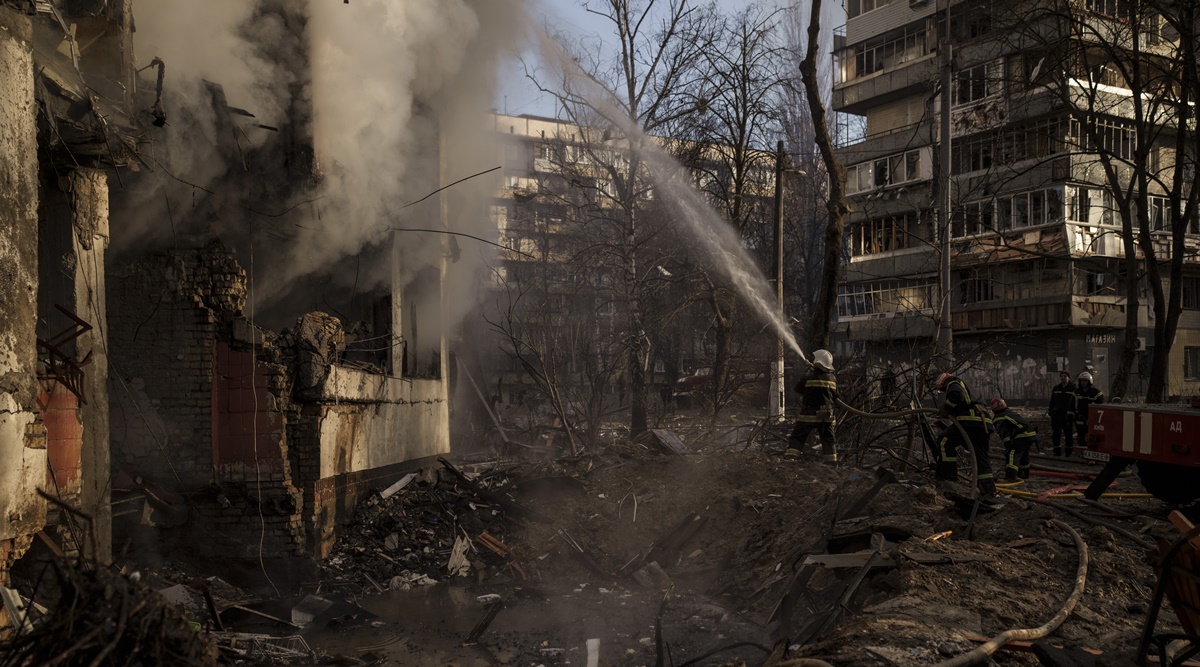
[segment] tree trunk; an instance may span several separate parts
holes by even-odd
[[[830,179],[829,199],[826,206],[829,216],[825,230],[822,276],[810,345],[814,347],[828,347],[841,269],[844,227],[849,208],[845,194],[845,171],[836,158],[826,119],[826,113],[817,77],[817,63],[819,48],[821,0],[812,0],[806,54],[800,65],[800,72],[815,131],[815,139]]]

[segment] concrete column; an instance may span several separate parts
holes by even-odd
[[[38,271],[37,170],[36,117],[32,52],[32,26],[30,18],[0,5],[0,286],[0,404],[0,583],[6,583],[8,566],[26,550],[32,536],[45,522],[45,504],[35,492],[47,477],[44,431],[35,415],[36,389],[36,334]]]
[[[91,363],[85,368],[84,388],[87,404],[80,407],[80,415],[83,428],[81,509],[94,518],[99,552],[95,557],[103,563],[111,560],[110,451],[109,428],[107,314],[105,295],[104,255],[109,243],[109,193],[106,173],[100,170],[83,168],[71,171],[67,178],[71,208],[71,218],[74,240],[74,310],[81,319],[92,325],[92,330],[77,340],[77,352],[79,360],[91,355]]]

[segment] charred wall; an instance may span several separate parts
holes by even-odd
[[[216,242],[199,249],[157,253],[113,271],[109,281],[110,324],[113,365],[120,388],[111,402],[113,464],[131,483],[126,491],[145,493],[150,508],[149,521],[164,529],[165,549],[196,549],[208,556],[251,557],[258,555],[260,535],[265,535],[263,551],[270,556],[293,555],[303,552],[303,528],[299,513],[299,493],[292,480],[284,432],[289,405],[287,376],[281,363],[255,351],[264,343],[262,335],[241,316],[246,297],[246,275],[227,248]],[[125,524],[122,537],[130,540],[142,527]]]
[[[36,414],[36,332],[38,275],[37,238],[37,143],[31,20],[6,5],[0,6],[0,227],[4,234],[0,248],[0,276],[5,288],[0,290],[0,583],[5,583],[9,566],[27,547],[44,520],[45,504],[35,493],[45,476],[46,462],[44,430]]]

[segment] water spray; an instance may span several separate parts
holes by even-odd
[[[673,217],[699,241],[703,250],[746,303],[768,323],[781,340],[806,363],[811,364],[784,319],[767,296],[769,291],[766,278],[744,249],[740,238],[732,227],[711,207],[691,184],[684,169],[656,143],[656,138],[643,132],[636,122],[609,100],[610,94],[580,68],[579,64],[542,30],[535,32],[542,56],[548,61],[557,65],[559,70],[574,83],[580,84],[583,99],[594,109],[625,133],[632,147],[636,145],[658,188],[668,195],[667,200],[679,214]]]

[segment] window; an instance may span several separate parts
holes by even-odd
[[[920,222],[919,213],[909,212],[902,214],[865,221],[852,226],[849,240],[851,245],[849,253],[853,256],[860,256],[886,252],[913,247],[913,237],[917,232],[916,227]]]
[[[853,47],[853,70],[847,73],[846,80],[851,80],[906,63],[926,55],[926,33],[923,27],[913,27],[886,35],[878,39],[866,41]]]
[[[1186,380],[1200,380],[1200,347],[1184,347],[1184,375]]]
[[[1117,160],[1131,160],[1136,149],[1136,133],[1132,123],[1108,118],[1099,117],[1082,128],[1077,121],[1072,120],[1070,126],[1070,135],[1077,149],[1087,153],[1104,153]]]
[[[893,0],[847,0],[847,18],[854,18],[860,15],[888,5]]]
[[[1160,196],[1148,195],[1149,221],[1151,231],[1170,231],[1173,226],[1173,213],[1168,199]]]
[[[983,270],[960,271],[959,283],[960,304],[969,304],[986,302],[996,300],[996,296],[992,278]]]
[[[1091,218],[1091,189],[1084,187],[1071,187],[1070,191],[1072,194],[1070,220],[1090,224]]]
[[[893,185],[921,179],[921,162],[919,149],[881,158],[847,167],[847,194],[853,194]]]
[[[935,284],[932,280],[916,281],[889,280],[840,286],[838,300],[838,316],[843,318],[892,312],[897,313],[919,312],[931,308],[934,301]]]
[[[959,238],[987,233],[995,230],[994,203],[990,200],[967,203],[956,210],[952,217],[952,237]]]
[[[954,75],[953,102],[955,106],[973,103],[1000,92],[1000,74],[990,62],[961,70]]]
[[[1083,294],[1090,296],[1109,294],[1113,293],[1112,277],[1105,273],[1101,272],[1086,270],[1082,270],[1082,288]]]
[[[1129,0],[1086,0],[1085,6],[1089,11],[1111,17],[1118,18],[1124,18],[1129,16],[1131,10]]]
[[[1184,278],[1182,281],[1182,307],[1188,309],[1200,309],[1200,279],[1196,278]]]

